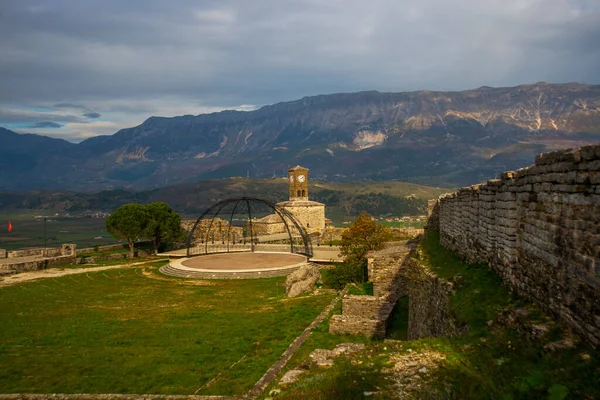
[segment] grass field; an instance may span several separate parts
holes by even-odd
[[[286,298],[282,279],[196,281],[162,276],[157,270],[160,262],[143,267],[119,269],[75,275],[0,288],[0,393],[146,393],[169,394],[244,394],[279,357],[288,346],[334,297],[332,293],[291,299]]]
[[[546,344],[569,337],[568,329],[553,321],[533,304],[510,293],[509,289],[501,284],[501,279],[484,264],[467,265],[457,256],[439,245],[439,233],[428,232],[419,247],[419,260],[439,276],[458,283],[455,294],[450,297],[450,310],[457,320],[468,325],[469,333],[464,336],[428,338],[406,341],[406,329],[408,298],[400,298],[387,327],[387,338],[400,340],[396,342],[367,341],[366,351],[349,358],[338,358],[333,367],[328,369],[311,366],[301,381],[283,388],[280,398],[291,399],[365,399],[364,392],[371,392],[370,399],[408,398],[423,399],[545,399],[554,400],[577,399],[600,399],[600,358],[597,350],[584,343],[576,342],[574,347],[550,351],[543,348]],[[437,368],[431,369],[421,377],[420,386],[410,389],[398,389],[393,383],[399,376],[389,369],[402,357],[414,354],[428,354],[440,353],[444,357]],[[507,308],[522,309],[529,311],[529,323],[548,326],[549,331],[545,336],[535,339],[513,327],[490,325],[486,322],[494,319],[499,310]],[[317,332],[314,337],[331,348],[337,343],[326,332]]]
[[[46,224],[47,247],[58,247],[64,243],[74,243],[81,247],[91,247],[95,245],[104,245],[118,243],[105,229],[105,220],[101,218],[82,218],[48,217]],[[20,214],[16,215],[0,214],[0,248],[12,250],[30,247],[44,247],[44,221],[40,219],[35,219],[33,214]],[[7,226],[9,219],[13,226],[12,232],[7,232]]]

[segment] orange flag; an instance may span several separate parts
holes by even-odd
[[[13,228],[12,224],[9,220],[8,222],[8,232],[11,232]]]

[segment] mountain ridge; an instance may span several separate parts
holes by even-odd
[[[311,169],[311,175],[322,180],[404,180],[426,184],[459,186],[494,177],[497,173],[531,164],[535,154],[563,147],[573,147],[600,141],[600,86],[577,83],[539,83],[502,88],[483,87],[457,92],[432,91],[394,92],[369,91],[312,96],[265,106],[253,111],[225,110],[217,113],[171,117],[151,117],[136,127],[122,129],[113,135],[90,138],[76,145],[39,153],[39,159],[55,173],[53,178],[35,176],[35,168],[17,184],[9,178],[14,174],[0,172],[0,187],[9,189],[52,188],[95,190],[120,187],[143,189],[196,180],[248,175],[256,177],[284,176],[288,166],[300,164]]]

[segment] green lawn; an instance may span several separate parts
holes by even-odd
[[[289,345],[332,299],[334,293],[287,299],[282,279],[200,281],[166,277],[159,274],[155,265],[82,274],[0,288],[0,393],[146,393],[169,394],[244,394],[278,358]]]

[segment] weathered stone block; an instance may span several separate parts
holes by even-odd
[[[587,160],[592,160],[600,158],[600,145],[593,145],[589,146],[585,146],[581,148],[580,149],[580,154],[582,159]]]

